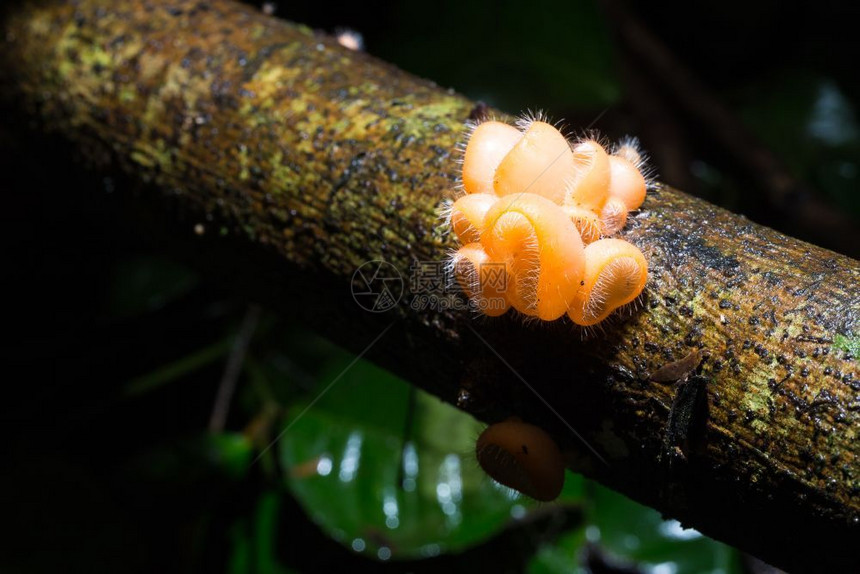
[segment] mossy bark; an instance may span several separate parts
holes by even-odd
[[[654,190],[623,232],[649,259],[650,278],[642,304],[587,336],[564,320],[553,324],[525,323],[515,317],[482,320],[469,311],[440,308],[464,302],[458,294],[419,297],[409,281],[417,262],[442,262],[455,243],[438,229],[438,207],[453,194],[457,173],[455,145],[476,104],[361,53],[344,50],[331,39],[225,0],[198,2],[80,0],[72,2],[32,3],[9,9],[2,28],[3,95],[14,97],[45,128],[77,144],[93,162],[117,166],[196,214],[211,247],[248,290],[266,304],[295,312],[341,343],[360,352],[385,328],[391,327],[368,351],[369,357],[451,403],[468,390],[463,406],[488,421],[515,413],[548,429],[568,453],[569,465],[706,533],[794,571],[858,564],[856,545],[860,531],[860,386],[857,363],[860,269],[859,262],[787,237],[665,186]],[[663,440],[677,386],[649,381],[649,374],[696,349],[702,349],[707,408],[693,418],[703,427],[680,448]],[[386,313],[367,313],[349,294],[359,265],[381,259],[397,268],[406,281],[400,302]],[[568,428],[569,423],[607,462],[602,464]],[[527,386],[532,386],[565,420],[559,420]],[[212,242],[213,229],[227,234]]]

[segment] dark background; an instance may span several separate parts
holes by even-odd
[[[174,223],[153,230],[151,220],[176,215],[125,191],[127,182],[91,173],[71,161],[63,143],[22,132],[20,120],[5,108],[0,125],[0,188],[6,199],[0,231],[5,255],[6,391],[0,407],[4,433],[0,500],[6,533],[0,540],[0,570],[15,572],[82,571],[335,571],[349,569],[564,572],[577,565],[596,571],[639,571],[647,565],[674,564],[680,572],[754,570],[762,568],[721,545],[660,535],[659,516],[572,476],[561,505],[530,506],[521,520],[497,520],[488,504],[470,511],[496,527],[475,526],[468,543],[427,560],[377,562],[370,551],[358,552],[330,538],[339,519],[362,524],[362,506],[330,484],[306,488],[296,478],[295,455],[321,438],[297,425],[291,449],[274,449],[256,463],[249,464],[288,420],[352,358],[287,317],[253,307],[216,276],[192,270],[197,248],[168,240]],[[511,113],[540,108],[577,130],[593,127],[612,140],[631,133],[640,137],[659,179],[769,226],[848,254],[859,253],[850,236],[860,212],[856,69],[860,10],[848,2],[819,2],[790,10],[781,2],[451,2],[282,2],[275,14],[329,34],[341,26],[360,31],[370,54]],[[387,374],[364,365],[333,394],[385,381],[400,399],[359,392],[352,408],[365,414],[330,426],[329,445],[338,445],[359,428],[421,438],[436,407]],[[211,433],[206,430],[233,341],[250,315],[254,329],[225,427]],[[374,532],[363,535],[368,548],[390,547],[396,558],[408,557],[407,549]],[[416,539],[442,537],[418,512],[408,520]],[[356,496],[373,498],[390,478],[370,475]],[[336,396],[315,412],[342,414]],[[379,469],[400,462],[380,454]],[[319,497],[336,501],[313,512]]]

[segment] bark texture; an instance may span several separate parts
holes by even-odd
[[[458,294],[427,292],[430,286],[409,281],[418,262],[443,261],[455,242],[438,229],[438,207],[453,194],[458,168],[455,149],[464,122],[477,108],[473,102],[361,53],[347,51],[328,38],[229,1],[194,2],[83,0],[25,4],[7,10],[0,36],[3,95],[15,99],[42,127],[74,143],[93,162],[134,175],[166,199],[186,207],[207,230],[202,240],[247,289],[265,304],[291,310],[358,353],[386,329],[366,355],[449,402],[468,396],[462,405],[488,421],[515,413],[550,430],[567,453],[570,466],[695,528],[791,570],[819,570],[858,564],[856,543],[860,537],[860,381],[857,362],[860,268],[857,261],[784,236],[670,188],[656,188],[622,234],[648,257],[651,275],[641,305],[586,336],[570,323],[528,324],[515,317],[485,320],[466,310],[440,308],[464,302]],[[650,374],[695,350],[701,349],[706,406],[694,416],[672,417],[698,425],[679,443],[664,440],[669,414],[678,386],[650,381]],[[400,302],[386,313],[368,313],[352,300],[350,285],[361,287],[355,269],[372,260],[386,260],[404,276]],[[605,464],[569,430],[568,423],[600,454]]]

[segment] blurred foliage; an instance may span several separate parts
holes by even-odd
[[[286,431],[279,444],[289,488],[309,514],[331,536],[355,551],[385,560],[425,557],[458,550],[487,540],[506,525],[529,520],[529,514],[547,510],[487,478],[476,465],[472,452],[474,439],[483,427],[468,415],[420,391],[414,391],[404,382],[369,363],[358,362],[339,379],[349,357],[342,357],[319,381],[338,380],[337,385],[307,411],[303,401],[288,409],[298,414],[285,418]],[[564,492],[555,505],[573,505],[585,509],[584,520],[562,529],[557,542],[544,544],[529,566],[531,572],[571,572],[581,559],[588,543],[596,545],[617,559],[646,568],[661,565],[673,572],[738,572],[737,552],[673,521],[663,521],[658,513],[569,472]],[[408,419],[410,395],[417,396],[413,419]]]
[[[224,481],[248,481],[258,462],[265,478],[244,515],[235,517],[229,533],[229,569],[233,572],[289,572],[282,545],[290,540],[282,534],[297,517],[284,510],[284,497],[293,497],[322,532],[357,555],[380,561],[416,561],[464,551],[477,545],[491,545],[502,530],[526,526],[552,506],[580,509],[581,520],[563,519],[549,538],[541,537],[534,557],[520,557],[531,573],[584,571],[586,556],[599,551],[619,562],[647,569],[657,565],[671,566],[673,572],[736,572],[737,553],[673,522],[662,520],[657,513],[569,472],[563,494],[553,505],[540,505],[487,478],[474,461],[473,442],[483,426],[470,416],[413,387],[394,376],[271,314],[262,322],[248,355],[235,420],[246,430],[178,437],[132,458],[127,471],[145,480],[193,487],[215,476]],[[140,258],[117,267],[113,285],[132,285],[147,299],[147,286],[160,290],[156,277],[177,272],[174,264],[153,258]],[[157,392],[166,384],[178,385],[206,363],[185,358],[134,380],[130,388],[139,394]],[[220,341],[189,356],[214,355],[223,363],[235,333],[234,321]],[[128,308],[116,308],[119,317],[131,313],[139,303],[130,301]],[[162,290],[166,303],[182,291]]]
[[[730,547],[712,540],[691,529],[684,529],[676,520],[664,520],[656,510],[645,507],[595,483],[588,482],[585,519],[582,525],[567,532],[554,544],[542,547],[529,564],[529,574],[559,574],[565,572],[588,572],[588,563],[595,555],[608,564],[650,572],[664,572],[735,573],[742,572],[738,553]]]
[[[794,176],[820,190],[832,201],[860,215],[860,195],[857,191],[860,180],[860,131],[856,108],[834,80],[807,69],[779,70],[771,77],[764,78],[745,87],[740,93],[741,104],[739,110],[745,122],[786,164]]]
[[[511,491],[488,480],[473,459],[473,442],[483,425],[426,393],[415,391],[403,381],[363,360],[351,367],[344,361],[336,363],[320,380],[335,380],[339,372],[346,372],[334,388],[305,413],[306,404],[296,402],[287,411],[296,414],[286,419],[285,433],[279,444],[281,462],[287,470],[287,485],[308,513],[328,534],[357,551],[384,558],[419,558],[457,551],[483,540],[503,527],[514,514],[523,513],[530,504]]]

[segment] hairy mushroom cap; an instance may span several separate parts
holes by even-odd
[[[606,318],[617,308],[634,300],[642,291],[647,281],[647,263],[640,250],[628,242],[618,239],[602,239],[589,245],[585,249],[586,266],[583,281],[569,312],[570,318],[577,324],[585,326],[595,325]]]
[[[483,470],[496,481],[540,501],[551,501],[558,497],[563,486],[565,469],[562,456],[555,442],[544,430],[513,417],[505,421],[490,426],[481,433],[476,444],[476,457]]]
[[[511,307],[506,294],[506,286],[510,283],[509,274],[504,263],[493,263],[480,243],[470,243],[460,248],[453,257],[452,262],[454,274],[466,293],[479,311],[486,315],[495,317],[503,314]]]
[[[646,162],[644,154],[641,150],[638,138],[627,136],[620,140],[613,150],[612,155],[626,159],[639,170],[643,172]]]
[[[481,193],[494,194],[493,179],[500,162],[522,138],[523,134],[514,127],[504,123],[495,121],[487,121],[476,126],[469,136],[463,159],[462,178],[464,189],[468,194]]]
[[[564,199],[565,204],[581,207],[599,212],[607,199],[610,180],[610,168],[609,157],[604,148],[596,140],[588,139],[580,142],[572,149],[576,168],[573,178],[568,182],[568,189]]]
[[[503,159],[496,170],[494,180],[494,188],[498,196],[507,196],[513,194],[530,193],[542,196],[558,204],[563,200],[568,182],[575,176],[576,170],[573,153],[568,142],[558,129],[551,125],[542,121],[532,121],[523,136]]]
[[[508,299],[519,312],[545,320],[555,320],[566,313],[578,289],[585,265],[583,243],[573,223],[555,203],[539,195],[524,193],[502,198],[487,212],[481,243],[492,260],[505,263],[510,271],[514,284],[508,288]]]
[[[499,198],[493,194],[477,193],[464,196],[455,201],[451,208],[450,224],[454,232],[462,244],[466,244],[479,241],[480,236],[484,229],[484,219],[487,212]]]
[[[602,233],[603,225],[598,214],[591,210],[581,207],[570,205],[564,205],[560,208],[571,220],[579,233],[584,244],[588,244],[599,239]]]
[[[601,235],[608,237],[614,235],[624,227],[626,223],[628,214],[628,207],[622,199],[616,197],[610,196],[604,205],[600,213],[600,223]]]
[[[611,173],[609,196],[622,200],[627,207],[627,211],[638,209],[644,201],[647,188],[645,178],[635,164],[622,157],[613,155],[609,157]]]

